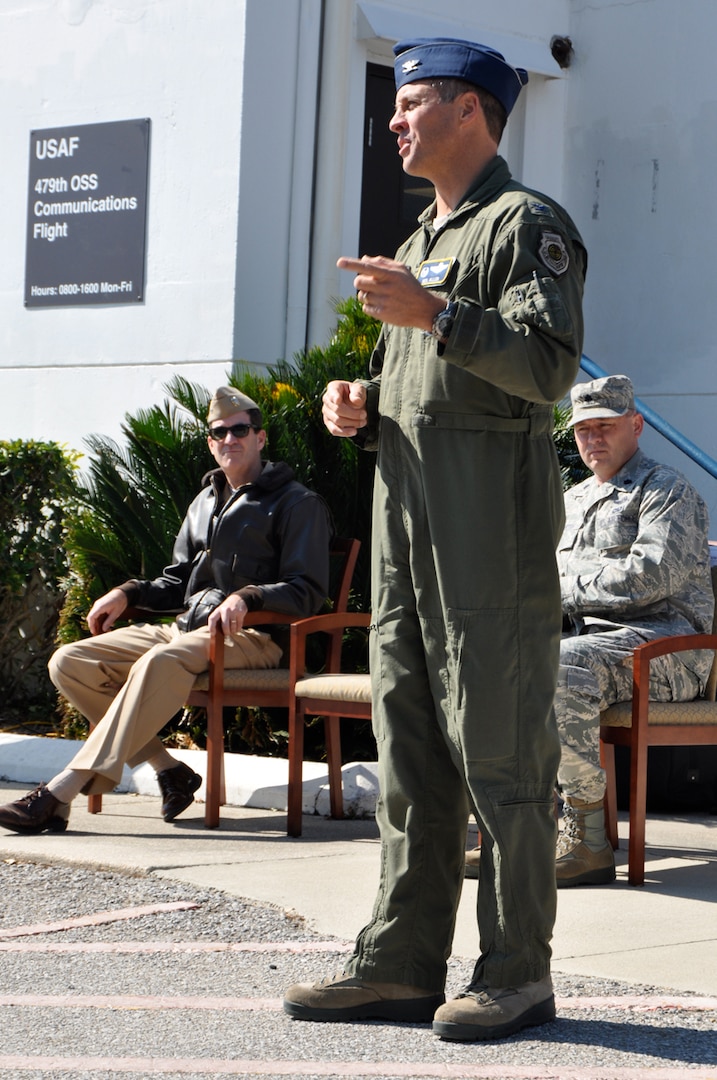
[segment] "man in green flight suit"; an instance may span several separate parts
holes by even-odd
[[[394,260],[383,257],[341,258],[338,266],[354,271],[359,300],[383,325],[368,381],[330,383],[324,395],[324,419],[329,431],[378,450],[373,523],[371,663],[374,725],[379,749],[381,881],[372,919],[360,934],[345,972],[333,980],[291,987],[284,1008],[295,1018],[343,1021],[362,1017],[431,1022],[439,1037],[462,1040],[496,1038],[554,1018],[549,946],[556,908],[554,790],[560,749],[552,711],[562,619],[555,552],[563,521],[563,496],[551,431],[553,403],[568,392],[578,370],[583,331],[581,304],[587,258],[577,228],[557,203],[514,182],[497,150],[503,126],[528,75],[485,46],[452,39],[418,39],[395,46],[396,106],[391,123],[405,171],[434,183],[436,199]],[[462,881],[467,818],[473,811],[483,834],[478,909],[481,953],[470,986],[456,1000],[443,1004],[446,970]]]

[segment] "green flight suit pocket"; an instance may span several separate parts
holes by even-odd
[[[454,737],[462,747],[465,759],[486,761],[513,757],[517,754],[519,685],[518,640],[518,623],[516,610],[468,611],[450,608],[447,613],[447,670],[456,728]]]
[[[539,277],[535,273],[533,279],[510,288],[500,302],[499,309],[502,316],[515,324],[531,326],[562,341],[571,341],[574,334],[574,327],[559,287],[555,280],[549,277]]]

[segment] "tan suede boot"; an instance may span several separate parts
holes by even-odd
[[[573,886],[612,883],[616,876],[613,850],[607,839],[605,831],[603,802],[586,803],[566,797],[563,810],[564,826],[557,843],[556,856],[556,882],[559,889]]]
[[[497,988],[479,984],[470,986],[460,995],[439,1008],[435,1016],[432,1029],[433,1033],[444,1039],[459,1041],[473,1041],[499,1039],[514,1034],[526,1027],[544,1024],[555,1019],[555,1005],[551,979],[549,975],[538,981],[530,982],[514,988]]]
[[[385,1019],[416,1023],[432,1021],[436,1010],[446,1000],[443,992],[431,993],[425,989],[398,983],[373,982],[344,974],[312,984],[294,984],[286,993],[283,1004],[284,1012],[296,1019],[340,1022],[356,1019]]]

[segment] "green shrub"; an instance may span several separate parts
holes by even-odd
[[[571,415],[571,410],[569,406],[556,405],[554,411],[554,441],[560,465],[563,487],[564,491],[590,476],[590,471],[583,462],[577,449],[572,430],[568,425]]]
[[[178,377],[166,388],[172,400],[125,417],[122,429],[126,444],[122,446],[105,436],[91,435],[86,440],[89,450],[87,472],[78,481],[79,506],[68,522],[66,543],[71,565],[66,602],[62,610],[58,638],[63,642],[74,640],[86,634],[85,617],[92,603],[111,588],[131,577],[154,578],[169,563],[173,544],[188,505],[201,486],[202,477],[214,465],[207,449],[205,422],[198,417],[206,414],[208,394]]]
[[[54,709],[55,693],[47,673],[47,661],[52,651],[68,565],[64,542],[64,522],[76,499],[76,456],[65,451],[58,444],[16,440],[11,442],[0,442],[0,685],[2,689],[2,726],[16,729],[36,726],[45,729]]]

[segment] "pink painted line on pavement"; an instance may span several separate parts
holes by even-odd
[[[341,953],[353,947],[353,942],[328,941],[318,942],[168,942],[36,942],[0,941],[0,952],[86,953],[145,954],[166,953],[214,953],[225,952],[234,953]]]
[[[649,1011],[663,1009],[677,1009],[691,1011],[708,1011],[717,1010],[717,997],[690,995],[681,996],[673,995],[647,995],[613,995],[600,997],[596,996],[562,997],[556,995],[555,999],[556,1007],[566,1010],[575,1009],[587,1010],[598,1009],[626,1009],[630,1011]],[[717,1080],[717,1070],[714,1078]]]
[[[281,998],[236,998],[207,996],[135,995],[27,994],[0,994],[0,1007],[51,1008],[91,1008],[121,1010],[152,1010],[253,1011],[280,1011],[282,1007]]]
[[[42,934],[73,929],[79,927],[93,926],[123,920],[127,920],[144,916],[174,911],[198,909],[201,905],[191,902],[181,902],[165,903],[105,911],[51,923],[35,924],[16,927],[9,929],[0,930],[0,939],[7,939],[16,937]]]
[[[156,995],[0,994],[0,1007],[82,1008],[162,1010],[167,1009],[249,1011],[279,1011],[283,1005],[280,998],[269,998]],[[556,1007],[565,1011],[615,1010],[625,1012],[642,1012],[664,1010],[700,1012],[717,1010],[717,998],[684,996],[616,995],[601,997],[574,997],[556,998]],[[717,1067],[714,1074],[717,1080]]]
[[[375,1062],[236,1060],[202,1058],[182,1059],[135,1057],[112,1058],[75,1056],[71,1057],[10,1055],[0,1057],[0,1071],[45,1070],[85,1072],[95,1076],[104,1072],[122,1072],[143,1077],[167,1074],[202,1074],[208,1076],[310,1076],[355,1078],[359,1077],[432,1078],[439,1080],[715,1080],[717,1072],[714,1068],[663,1067],[651,1068],[490,1065],[474,1063]]]

